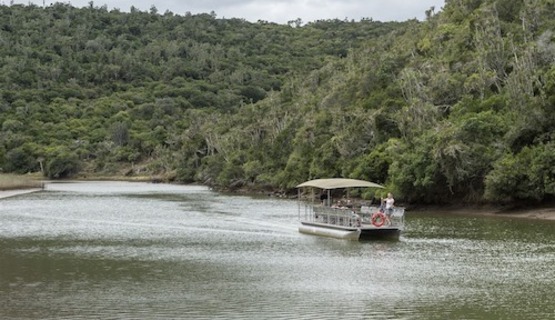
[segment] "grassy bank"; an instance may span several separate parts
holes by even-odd
[[[38,178],[31,175],[20,175],[4,174],[0,174],[0,190],[9,190],[24,189],[41,188],[43,184]]]

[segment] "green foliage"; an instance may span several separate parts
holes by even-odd
[[[112,126],[111,130],[112,140],[116,145],[120,146],[124,146],[128,143],[129,139],[129,135],[128,126],[126,123],[122,122],[115,122]]]
[[[22,146],[14,148],[4,153],[4,163],[3,170],[4,172],[23,173],[34,172],[38,167],[38,163],[36,159],[33,148],[27,144]]]
[[[400,141],[392,140],[388,149],[390,156],[393,160],[389,168],[389,180],[394,188],[395,193],[401,195],[405,199],[412,202],[431,203],[436,203],[445,201],[449,196],[447,192],[446,184],[441,174],[439,164],[432,159],[432,144],[433,137],[429,136],[425,136],[409,145]]]
[[[139,166],[144,174],[169,176],[183,182],[200,182],[219,187],[277,188],[287,191],[306,179],[342,176],[377,181],[395,193],[398,202],[542,201],[554,197],[553,158],[555,87],[555,36],[555,9],[553,1],[448,0],[440,13],[429,9],[425,22],[382,23],[366,19],[360,21],[324,20],[303,24],[297,19],[286,25],[264,22],[250,23],[240,19],[217,19],[215,14],[160,15],[155,8],[146,13],[133,8],[130,13],[93,7],[80,9],[60,3],[47,7],[0,4],[0,166],[4,172],[40,171],[40,163],[46,163],[46,175],[55,178],[69,177],[84,169],[108,175]]]
[[[350,177],[372,181],[381,184],[386,183],[388,176],[388,170],[393,158],[391,156],[386,150],[387,144],[382,144],[367,154],[361,157],[357,162],[357,164]]]
[[[49,153],[48,159],[46,163],[46,176],[50,179],[59,179],[70,178],[79,172],[81,168],[81,164],[77,155],[69,150],[64,148],[56,148]]]
[[[511,154],[507,154],[498,160],[494,165],[494,170],[491,171],[486,178],[486,197],[491,200],[498,201],[540,201],[547,196],[552,198],[555,194],[555,159],[553,156],[555,153],[555,147],[552,143],[530,147],[526,147],[519,153],[515,155]]]
[[[266,92],[262,88],[255,86],[249,86],[242,88],[240,91],[241,95],[245,98],[247,102],[254,103],[258,102],[266,97]]]
[[[339,170],[341,167],[339,162],[341,158],[339,153],[334,146],[332,141],[328,141],[314,151],[309,171],[310,176],[319,178],[328,177],[340,177]]]

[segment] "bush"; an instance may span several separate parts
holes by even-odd
[[[47,162],[46,169],[46,174],[48,178],[53,179],[58,179],[69,178],[79,172],[81,164],[77,155],[66,150],[60,151],[52,158]]]
[[[38,163],[34,154],[28,148],[24,146],[25,147],[20,147],[7,151],[4,156],[4,165],[3,172],[24,173],[37,171]]]
[[[542,201],[548,196],[555,196],[555,158],[552,156],[555,151],[555,147],[552,143],[530,147],[526,147],[519,153],[515,155],[508,154],[494,164],[494,169],[487,175],[485,183],[486,187],[485,192],[486,199],[494,201]]]

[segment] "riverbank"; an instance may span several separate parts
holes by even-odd
[[[43,190],[42,188],[35,188],[31,189],[27,189],[11,190],[0,190],[0,199],[11,197],[24,194],[35,192]]]
[[[44,189],[44,182],[40,179],[42,176],[35,174],[22,175],[4,174],[0,174],[0,199],[3,198],[10,197],[22,194],[38,191]]]
[[[451,206],[421,206],[410,209],[408,212],[427,212],[432,213],[436,212],[473,216],[500,217],[529,219],[550,220],[555,221],[555,206],[535,206],[524,208],[510,208],[490,206],[474,206],[476,207],[468,206],[461,207]]]

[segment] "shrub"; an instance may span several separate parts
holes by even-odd
[[[69,178],[79,172],[81,165],[79,159],[77,155],[66,150],[58,151],[47,163],[46,168],[46,174],[48,178],[53,179],[58,179]]]

